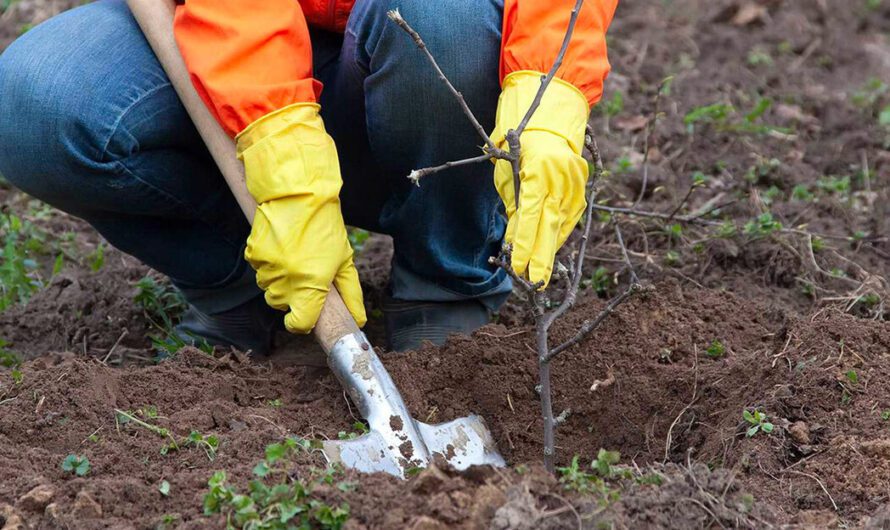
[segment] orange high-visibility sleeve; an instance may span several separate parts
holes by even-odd
[[[226,131],[234,137],[256,120],[276,110],[297,102],[316,102],[321,90],[321,83],[313,79],[311,46],[306,19],[299,3],[294,0],[264,0],[260,2],[247,2],[243,0],[189,0],[177,7],[174,23],[175,37],[196,89],[205,103]]]
[[[529,70],[547,73],[553,65],[563,41],[576,0],[506,0],[504,8],[503,40],[500,70],[501,80],[514,71]],[[618,4],[618,0],[587,0],[580,11],[573,36],[557,76],[581,90],[591,106],[597,103],[602,95],[604,81],[610,70],[606,44],[606,33]]]

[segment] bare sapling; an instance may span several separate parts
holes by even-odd
[[[539,388],[544,429],[543,440],[543,458],[546,468],[552,472],[555,468],[555,434],[558,424],[566,420],[568,414],[553,415],[551,365],[555,358],[581,341],[600,326],[614,310],[641,287],[629,258],[619,226],[614,224],[617,239],[622,249],[631,280],[629,286],[620,294],[610,301],[596,317],[587,321],[564,343],[552,346],[549,341],[549,329],[575,304],[581,283],[587,244],[594,220],[593,209],[596,202],[597,185],[604,175],[602,160],[592,131],[588,126],[585,137],[585,148],[592,161],[592,173],[587,186],[587,205],[580,237],[567,267],[557,261],[554,274],[564,287],[560,295],[555,289],[543,289],[543,282],[533,283],[516,273],[511,264],[511,248],[506,244],[498,256],[490,258],[490,263],[502,269],[512,278],[515,290],[519,291],[535,322],[536,351],[539,369]],[[520,181],[521,136],[540,104],[545,92],[561,66],[571,41],[579,13],[584,0],[577,0],[572,12],[562,45],[550,71],[541,78],[541,85],[529,108],[517,127],[506,133],[507,150],[500,148],[485,130],[466,103],[461,93],[453,86],[428,49],[422,38],[396,10],[389,12],[389,18],[408,34],[427,58],[442,81],[453,95],[483,141],[482,155],[457,161],[450,161],[438,166],[413,170],[408,177],[419,186],[422,178],[452,167],[484,162],[494,159],[508,161],[512,168],[515,196],[518,209]],[[558,295],[561,299],[556,304],[552,298]]]

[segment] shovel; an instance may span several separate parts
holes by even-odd
[[[369,432],[351,441],[323,441],[323,451],[328,461],[366,473],[383,472],[404,478],[409,469],[428,466],[434,459],[442,458],[455,468],[462,470],[474,465],[505,466],[504,462],[483,419],[475,415],[436,425],[425,424],[412,418],[397,388],[365,336],[359,329],[336,289],[332,286],[313,333],[327,356],[327,363],[369,424]],[[237,160],[235,144],[217,123],[194,89],[173,35],[175,0],[128,0],[128,5],[248,220],[252,223],[257,205],[247,189],[243,165]]]

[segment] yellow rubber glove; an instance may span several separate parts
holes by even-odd
[[[549,283],[557,250],[563,245],[580,219],[586,206],[585,191],[589,170],[587,162],[581,155],[589,109],[586,98],[576,87],[555,77],[548,87],[540,105],[521,137],[519,210],[516,209],[513,174],[510,162],[497,159],[494,178],[497,190],[505,205],[508,219],[505,241],[513,246],[512,265],[516,273],[522,275],[528,272],[528,278],[534,283],[543,281],[545,287]],[[492,138],[501,149],[509,150],[505,137],[508,130],[516,128],[527,112],[540,86],[543,73],[531,71],[516,71],[505,78],[497,110],[496,125]]]
[[[259,204],[244,256],[257,272],[257,283],[264,290],[267,303],[274,308],[286,311],[285,326],[292,333],[309,333],[315,325],[333,282],[359,327],[366,323],[362,293],[340,207],[339,194],[342,184],[336,148],[332,138],[326,133],[317,104],[305,103],[285,107],[254,122],[237,137],[238,156],[245,164],[247,188]]]

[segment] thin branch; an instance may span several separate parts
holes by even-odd
[[[687,192],[683,198],[670,214],[667,219],[667,221],[669,224],[688,202],[692,195],[698,187],[694,182],[689,188]]]
[[[652,120],[647,120],[646,124],[644,146],[644,155],[642,163],[643,173],[640,191],[636,200],[633,206],[635,208],[639,206],[643,199],[647,190],[649,173],[649,152],[653,134],[659,118],[659,111],[660,99],[666,85],[673,80],[673,75],[664,79],[659,86],[654,102],[654,111]]]
[[[593,207],[595,203],[597,191],[597,185],[604,172],[601,156],[595,138],[589,128],[585,138],[585,143],[593,158],[594,162],[593,174],[589,185],[590,189],[587,199],[587,205],[585,223],[572,276],[571,284],[560,306],[546,316],[545,325],[548,328],[569,309],[574,305],[583,275],[583,266],[586,256],[586,250],[593,221]]]
[[[430,167],[414,170],[409,174],[408,179],[412,181],[416,186],[420,187],[420,179],[428,175],[436,173],[450,168],[484,162],[491,160],[491,155],[487,153],[479,156],[455,161],[450,161],[438,166]]]
[[[609,303],[594,319],[585,321],[577,333],[571,338],[562,344],[550,350],[548,354],[544,357],[544,362],[548,363],[558,355],[570,347],[580,342],[588,335],[599,327],[602,323],[612,312],[632,295],[640,289],[639,284],[631,284],[624,292],[612,299]]]
[[[624,261],[631,275],[631,284],[639,284],[640,282],[629,256],[627,247],[626,247],[619,224],[615,221],[614,226],[617,241],[621,249]]]
[[[408,23],[401,15],[398,9],[388,11],[387,16],[408,34],[417,46],[426,56],[437,73],[439,78],[448,88],[458,101],[464,113],[470,121],[479,135],[485,142],[492,155],[499,150],[468,106],[463,96],[452,84],[441,69],[436,60],[428,49],[425,43],[421,37]]]
[[[620,214],[638,217],[651,218],[667,220],[676,220],[680,222],[692,224],[697,224],[705,226],[721,226],[725,223],[718,221],[713,221],[701,218],[702,214],[675,216],[666,213],[638,210],[631,208],[605,206],[607,205],[597,204],[593,208],[598,211],[604,211],[613,214]],[[829,239],[843,241],[849,241],[852,239],[848,236],[811,232],[804,230],[792,228],[780,228],[775,231],[779,233],[792,234],[803,236],[813,236],[825,239]]]

